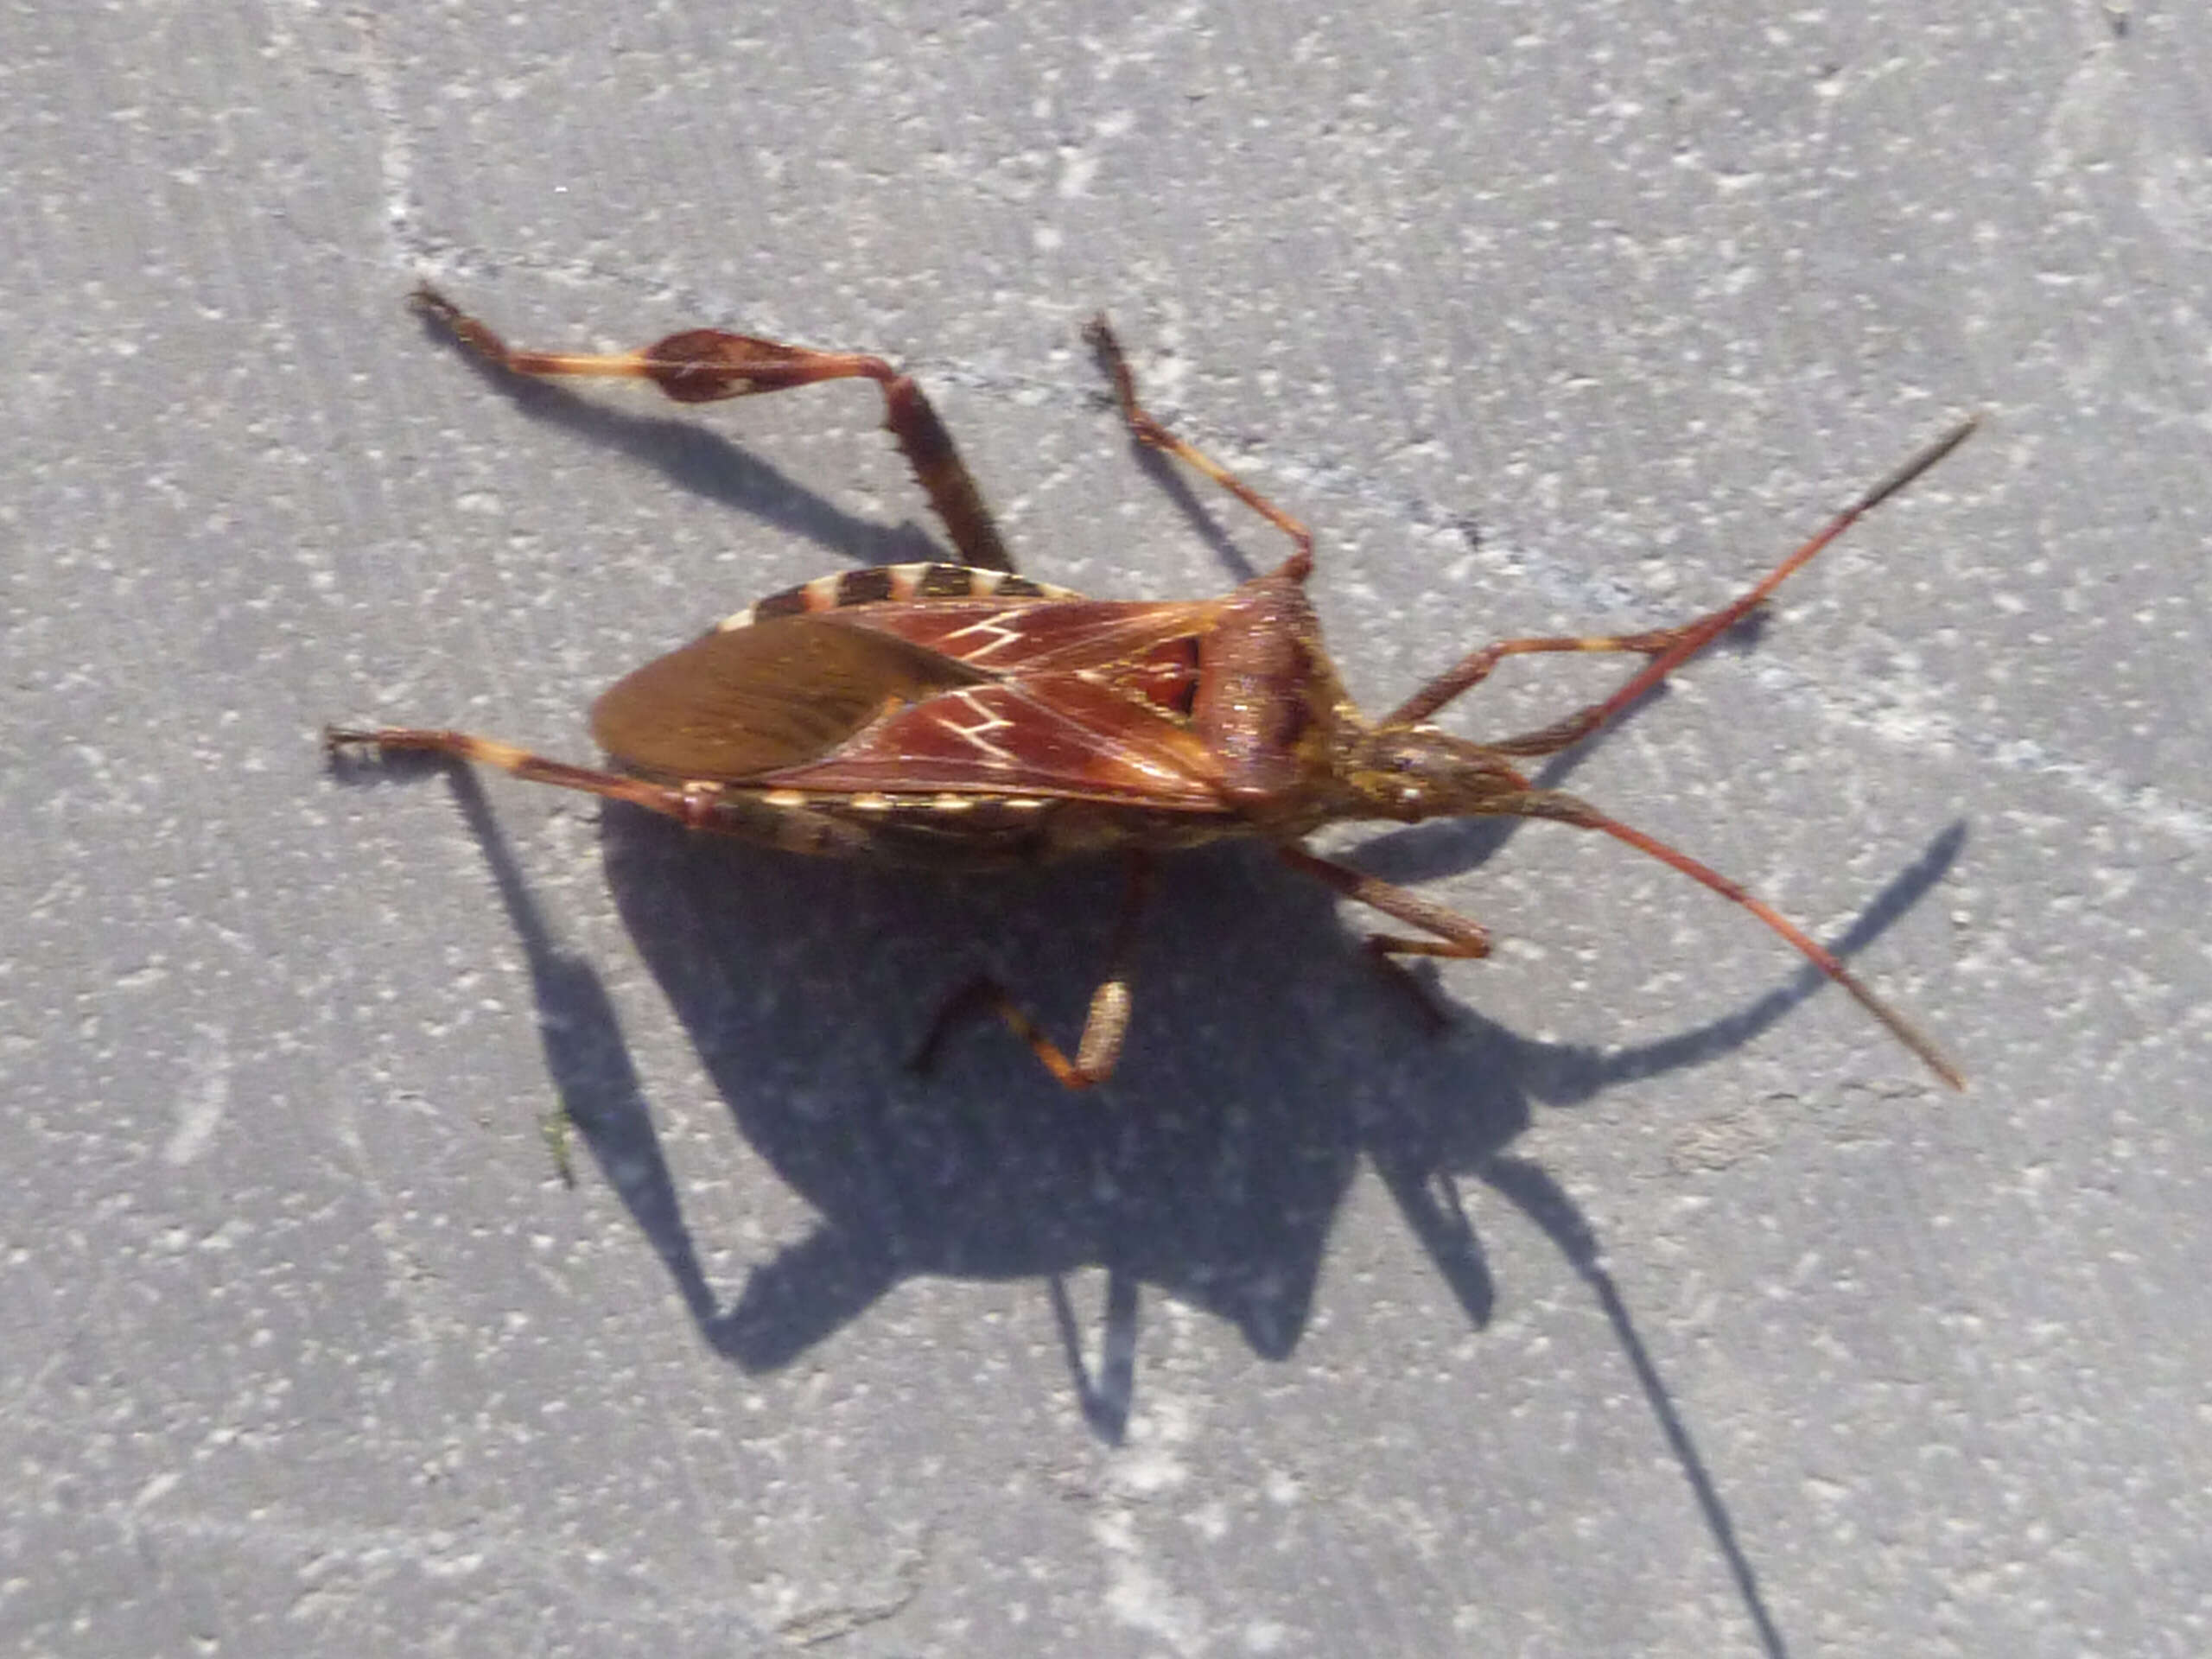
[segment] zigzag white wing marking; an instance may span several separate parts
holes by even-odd
[[[938,715],[939,727],[967,741],[985,758],[985,764],[994,770],[1011,770],[1015,759],[1006,748],[990,740],[989,734],[1014,727],[1014,722],[984,706],[976,689],[962,689],[939,694],[942,699],[958,702],[976,718],[975,725],[963,726],[944,715]]]
[[[952,653],[970,663],[988,656],[991,652],[1017,643],[1022,637],[1018,612],[988,614],[967,626],[943,637],[945,646],[973,637],[984,642],[971,647],[963,647]]]

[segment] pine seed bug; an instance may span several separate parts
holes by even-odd
[[[1231,837],[1268,842],[1285,863],[1426,936],[1375,933],[1366,945],[1376,962],[1405,976],[1399,957],[1481,958],[1491,949],[1484,926],[1424,897],[1306,850],[1301,839],[1329,823],[1480,816],[1538,817],[1600,832],[1646,853],[1757,917],[1847,992],[1948,1085],[1963,1087],[1961,1074],[1914,1026],[1807,934],[1735,881],[1570,794],[1535,785],[1516,763],[1560,753],[1599,731],[1764,601],[1791,573],[1965,442],[1977,423],[1961,422],[1859,498],[1733,601],[1684,624],[1633,634],[1513,638],[1474,649],[1378,721],[1362,716],[1343,691],[1303,586],[1315,563],[1308,527],[1162,425],[1140,403],[1128,361],[1102,315],[1087,330],[1134,439],[1199,471],[1285,534],[1294,550],[1279,567],[1217,598],[1165,602],[1097,601],[1020,575],[949,434],[917,384],[876,356],[815,350],[717,330],[689,330],[629,353],[583,354],[518,350],[427,285],[414,305],[486,362],[516,375],[642,378],[683,404],[758,395],[845,378],[876,383],[887,423],[959,559],[845,571],[766,598],[619,681],[594,704],[591,725],[611,768],[579,767],[454,729],[330,727],[326,746],[435,753],[649,809],[685,824],[799,853],[975,870],[1119,851],[1129,878],[1108,963],[1072,1057],[1042,1032],[997,982],[978,977],[950,998],[917,1058],[925,1065],[953,1025],[973,1014],[995,1014],[1069,1089],[1096,1084],[1113,1072],[1130,1021],[1133,944],[1154,855]],[[1448,734],[1427,721],[1512,656],[1561,652],[1627,653],[1647,660],[1613,695],[1541,728],[1485,743]]]

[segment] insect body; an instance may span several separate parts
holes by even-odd
[[[651,809],[689,824],[800,852],[976,869],[1119,850],[1129,858],[1129,887],[1111,958],[1072,1058],[1051,1041],[995,982],[978,979],[951,1000],[924,1055],[962,1014],[995,1012],[1070,1088],[1101,1082],[1116,1063],[1129,1019],[1129,959],[1153,855],[1228,837],[1262,839],[1294,868],[1420,931],[1371,937],[1368,949],[1386,967],[1404,955],[1479,958],[1491,948],[1482,925],[1411,892],[1306,851],[1301,837],[1330,822],[1497,815],[1546,818],[1605,833],[1646,852],[1755,914],[1844,988],[1950,1085],[1961,1076],[1927,1039],[1822,947],[1736,883],[1566,792],[1534,786],[1517,763],[1562,751],[1599,729],[1749,613],[1830,540],[1963,442],[1974,423],[1959,426],[1866,494],[1730,605],[1677,626],[1631,635],[1511,639],[1475,650],[1379,721],[1364,717],[1344,696],[1303,588],[1314,560],[1306,527],[1160,424],[1140,404],[1124,358],[1102,317],[1090,330],[1133,435],[1202,471],[1287,534],[1294,550],[1280,567],[1216,599],[1160,603],[1096,601],[1014,574],[1010,556],[949,435],[916,384],[875,357],[819,352],[709,329],[677,334],[635,353],[581,355],[518,351],[426,287],[415,303],[489,363],[524,374],[648,378],[678,401],[700,402],[855,377],[879,384],[890,429],[952,538],[960,563],[900,564],[827,576],[764,601],[614,684],[594,708],[593,728],[613,769],[580,768],[465,733],[430,728],[331,728],[327,743],[441,753]],[[1628,652],[1648,660],[1613,696],[1538,730],[1484,744],[1440,731],[1427,719],[1511,656],[1549,652]]]

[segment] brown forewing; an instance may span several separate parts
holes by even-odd
[[[1221,808],[1216,760],[1185,721],[1198,688],[1198,640],[1220,613],[1221,601],[1162,604],[1049,599],[1022,602],[952,601],[874,603],[837,612],[838,619],[930,648],[988,677],[988,683],[948,688],[893,713],[818,761],[786,767],[763,782],[826,792],[963,792],[1080,798],[1144,806],[1164,811],[1214,811]]]
[[[891,714],[819,762],[781,769],[758,780],[763,784],[823,792],[949,792],[1090,799],[1149,807],[1164,811],[1215,811],[1222,807],[1214,760],[1197,736],[1172,715],[1075,671],[1013,675],[1003,681],[947,690]]]
[[[1198,639],[1219,613],[1220,601],[1167,604],[1051,600],[1027,601],[889,601],[768,620],[709,635],[641,668],[606,693],[594,714],[601,745],[632,769],[657,775],[836,793],[976,793],[1093,799],[1179,811],[1219,810],[1218,765],[1185,722],[1198,685]]]

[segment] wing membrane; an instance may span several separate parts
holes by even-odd
[[[607,690],[593,709],[592,727],[601,746],[626,766],[644,775],[684,780],[739,781],[800,762],[819,760],[894,709],[922,702],[936,693],[985,681],[988,676],[945,655],[887,633],[857,629],[826,617],[792,616],[734,631],[713,632],[642,666]]]

